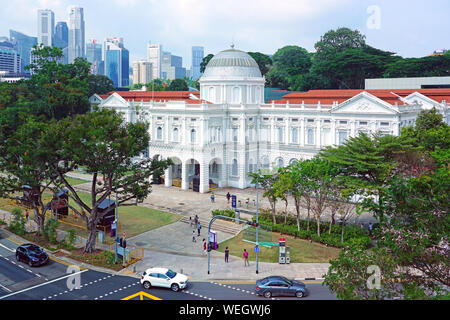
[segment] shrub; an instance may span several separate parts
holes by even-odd
[[[52,219],[48,219],[44,226],[44,230],[43,231],[45,239],[51,243],[56,244],[57,242],[57,229],[59,225],[59,223],[56,219],[50,218]]]
[[[69,249],[73,249],[74,247],[75,242],[76,238],[76,230],[74,229],[69,229],[67,232],[66,247]]]
[[[9,229],[13,232],[19,235],[25,235],[26,231],[25,226],[26,221],[21,209],[17,208],[16,208],[12,210],[13,220],[10,222]]]

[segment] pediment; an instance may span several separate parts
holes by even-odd
[[[404,98],[404,100],[411,104],[418,104],[422,105],[422,108],[425,109],[439,108],[441,107],[440,103],[418,92],[415,92]]]
[[[113,93],[113,94],[103,101],[102,106],[105,107],[128,107],[128,102],[124,99],[118,94],[117,93]]]
[[[89,99],[90,103],[93,104],[98,104],[102,102],[103,100],[99,95],[96,94],[92,95]]]
[[[338,113],[369,114],[394,114],[398,112],[388,103],[366,92],[363,92],[331,109],[330,112],[340,114]]]

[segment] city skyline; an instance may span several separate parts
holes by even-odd
[[[186,67],[191,67],[192,55],[191,50],[192,46],[203,46],[206,54],[219,52],[234,43],[236,48],[246,51],[257,51],[267,54],[273,54],[278,49],[287,45],[298,45],[313,53],[315,44],[326,31],[343,27],[357,29],[366,36],[366,41],[369,45],[396,53],[404,57],[420,57],[430,54],[435,50],[446,49],[450,46],[445,42],[445,33],[450,27],[446,14],[450,9],[449,1],[439,0],[424,4],[420,1],[395,1],[343,0],[338,2],[329,0],[308,0],[298,1],[288,0],[277,2],[266,0],[240,2],[236,0],[225,1],[217,8],[212,0],[170,0],[166,1],[144,0],[85,1],[55,0],[14,0],[3,4],[3,15],[0,21],[0,35],[8,36],[10,28],[31,36],[37,36],[37,10],[42,9],[51,9],[55,14],[55,22],[68,21],[69,7],[74,6],[84,7],[86,30],[85,39],[96,39],[102,43],[105,38],[116,37],[124,38],[130,51],[130,61],[146,60],[148,43],[159,43],[175,55],[182,56]]]

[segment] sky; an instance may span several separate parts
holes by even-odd
[[[403,57],[424,57],[435,50],[450,49],[450,1],[444,0],[247,0],[0,0],[0,36],[9,36],[9,29],[16,30],[31,36],[37,36],[37,9],[51,9],[55,14],[55,22],[68,20],[68,11],[71,6],[80,6],[84,8],[86,32],[86,39],[96,39],[101,42],[108,37],[123,37],[125,46],[130,52],[130,64],[134,61],[147,58],[146,48],[148,42],[163,44],[163,50],[183,57],[183,65],[189,68],[191,64],[191,46],[201,46],[205,47],[205,55],[210,53],[215,54],[230,47],[232,43],[240,50],[274,54],[278,49],[288,45],[298,45],[313,53],[315,44],[326,31],[343,27],[359,30],[366,38],[366,43],[380,49],[394,52]]]

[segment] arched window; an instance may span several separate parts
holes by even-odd
[[[314,144],[314,129],[310,128],[307,131],[307,144]]]
[[[194,129],[192,129],[190,133],[191,141],[191,143],[196,143],[196,130]]]
[[[238,163],[236,159],[233,159],[232,168],[232,175],[234,176],[238,176]]]
[[[172,137],[174,142],[179,142],[179,135],[178,128],[174,128],[173,131],[173,137]]]
[[[162,140],[163,138],[163,131],[161,127],[158,127],[157,130],[157,135],[156,133],[157,137],[157,140]]]
[[[277,160],[277,164],[278,168],[283,168],[284,166],[284,162],[282,158],[280,158]]]

